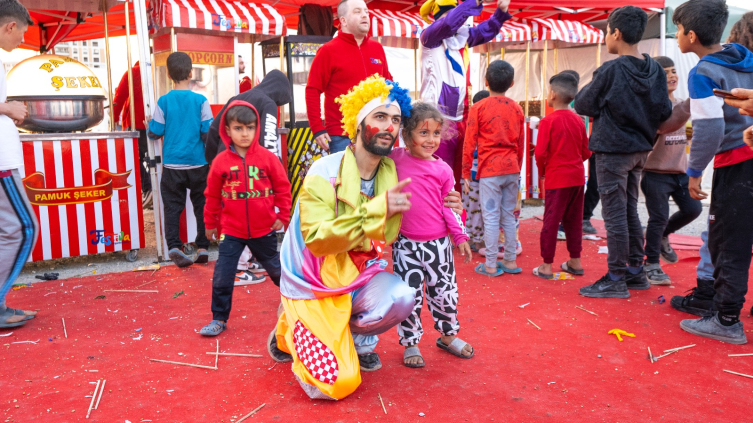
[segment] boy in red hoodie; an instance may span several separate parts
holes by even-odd
[[[540,122],[537,142],[535,149],[535,157],[541,175],[545,176],[545,210],[540,239],[541,254],[544,263],[533,270],[534,275],[547,279],[552,279],[554,273],[552,268],[556,248],[558,227],[561,221],[564,228],[570,259],[559,267],[566,272],[577,275],[585,274],[580,259],[582,247],[582,223],[585,179],[583,162],[589,159],[592,153],[588,149],[588,139],[584,123],[580,117],[568,107],[577,94],[579,78],[571,71],[564,71],[550,78],[550,88],[547,103],[556,110]]]
[[[215,157],[212,163],[205,192],[206,201],[204,215],[206,235],[209,240],[217,239],[217,229],[220,225],[223,232],[219,239],[219,257],[214,269],[212,301],[213,320],[200,331],[201,335],[215,336],[224,331],[231,307],[237,263],[245,247],[249,248],[252,253],[266,270],[275,285],[279,286],[281,268],[277,246],[276,232],[289,224],[291,209],[291,187],[284,168],[276,155],[259,144],[257,125],[259,117],[255,108],[247,102],[237,100],[230,103],[221,118],[219,132],[226,149]]]

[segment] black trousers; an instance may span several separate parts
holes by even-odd
[[[148,171],[148,154],[147,135],[146,130],[139,129],[139,138],[138,142],[139,160],[138,160],[140,171],[142,194],[152,190],[150,175]]]
[[[281,267],[279,255],[277,248],[277,233],[273,231],[267,235],[258,238],[244,239],[227,235],[223,235],[219,245],[219,256],[215,266],[212,285],[212,301],[211,308],[214,320],[227,321],[231,310],[232,297],[238,261],[245,247],[248,247],[254,256],[265,269],[275,285],[279,287],[280,283]]]
[[[600,198],[598,190],[598,184],[596,168],[596,154],[593,154],[589,159],[589,174],[586,186],[586,189],[584,197],[583,220],[590,220],[593,215],[594,210],[598,204]]]
[[[645,252],[646,256],[646,263],[651,264],[659,263],[662,238],[668,236],[695,220],[702,212],[701,202],[690,197],[688,186],[689,178],[687,174],[667,174],[644,171],[641,181],[641,189],[644,194],[649,218],[646,230]],[[670,196],[678,206],[678,211],[669,216],[669,200]]]
[[[714,269],[715,305],[722,315],[739,315],[744,303],[748,287],[748,274],[751,261],[751,250],[753,246],[753,220],[749,217],[753,206],[753,160],[749,160],[733,165],[715,169],[712,184],[711,203],[709,211],[709,225],[708,244]]]
[[[180,237],[180,216],[185,208],[187,192],[189,190],[197,227],[197,235],[195,240],[197,247],[205,249],[209,247],[209,241],[206,237],[203,215],[205,200],[204,193],[206,186],[209,166],[205,165],[199,168],[179,170],[163,167],[160,187],[162,200],[164,206],[165,236],[169,249],[181,248],[183,243]]]

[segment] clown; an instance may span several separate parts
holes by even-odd
[[[411,313],[414,302],[412,289],[399,278],[386,271],[387,262],[382,259],[381,243],[394,241],[398,234],[403,211],[410,209],[409,194],[399,192],[410,180],[398,182],[394,162],[387,157],[398,135],[402,117],[409,115],[411,107],[407,91],[383,77],[373,76],[363,81],[348,93],[339,97],[345,130],[355,142],[343,152],[333,154],[314,162],[306,177],[281,249],[282,274],[280,287],[283,312],[268,339],[268,353],[278,362],[293,361],[292,370],[303,389],[313,399],[343,399],[361,384],[360,370],[371,371],[381,368],[379,357],[374,351],[378,336],[403,320]]]
[[[427,22],[431,23],[420,35],[421,47],[422,84],[420,93],[422,100],[436,106],[456,130],[448,131],[449,139],[443,139],[436,154],[453,168],[459,171],[459,165],[455,165],[457,148],[462,144],[464,129],[463,121],[468,109],[469,93],[467,89],[470,85],[469,74],[469,48],[491,41],[499,32],[504,22],[512,17],[507,11],[510,0],[497,0],[497,9],[489,19],[476,26],[471,26],[469,18],[480,15],[483,8],[481,0],[467,0],[458,6],[458,0],[427,0],[420,9],[421,16]],[[434,19],[433,24],[429,18],[430,13]]]

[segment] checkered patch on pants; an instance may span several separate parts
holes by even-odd
[[[314,377],[323,383],[334,384],[337,379],[338,373],[338,365],[334,353],[303,325],[300,321],[296,321],[294,336],[294,341],[296,352],[298,357],[311,374]]]

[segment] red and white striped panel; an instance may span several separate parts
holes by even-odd
[[[430,25],[423,20],[418,13],[413,13],[384,10],[369,10],[371,17],[371,37],[385,37],[418,38],[422,30]]]
[[[243,3],[238,1],[230,2],[222,0],[162,0],[157,6],[157,21],[163,27],[201,29],[275,36],[288,34],[284,17],[269,4]]]
[[[110,138],[106,139],[87,139],[60,141],[23,141],[24,165],[23,176],[39,172],[44,174],[45,188],[60,188],[90,186],[94,185],[94,170],[101,169],[114,173],[131,172],[127,180],[130,188],[114,191],[109,199],[95,202],[52,206],[32,206],[39,222],[40,234],[29,261],[37,261],[143,248],[145,244],[140,175],[138,164],[138,141],[131,138]],[[111,236],[110,241],[95,242],[98,233],[103,236]],[[127,235],[130,241],[120,241]]]
[[[551,39],[574,44],[595,44],[604,42],[604,35],[601,30],[590,25],[576,21],[549,19],[545,19],[533,18],[531,24],[539,24],[551,31],[552,35]]]
[[[532,41],[546,38],[541,38],[541,34],[538,34],[526,20],[520,21],[508,20],[503,25],[494,40],[497,42],[515,42]]]

